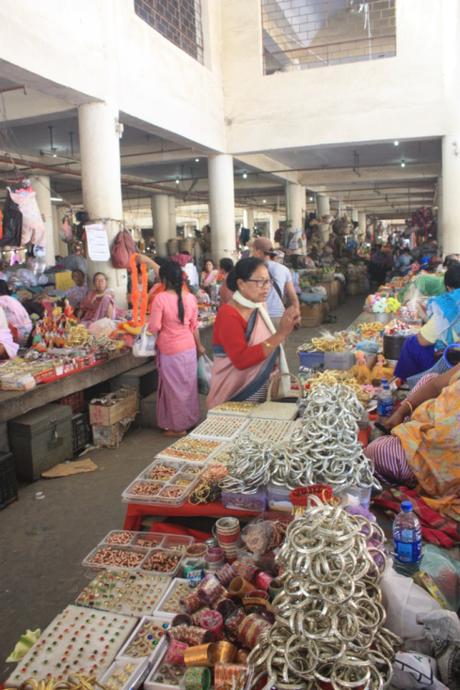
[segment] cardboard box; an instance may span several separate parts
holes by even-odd
[[[138,392],[133,389],[119,389],[119,390],[106,395],[103,398],[91,400],[89,407],[90,421],[91,425],[107,426],[111,426],[121,420],[128,418],[134,418],[138,410]]]

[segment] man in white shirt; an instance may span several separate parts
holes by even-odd
[[[270,259],[276,252],[269,238],[259,237],[252,242],[252,255],[263,260],[266,265],[273,283],[266,301],[267,310],[276,328],[285,310],[285,301],[287,300],[290,306],[296,307],[297,311],[300,313],[299,301],[294,286],[291,273],[287,267]]]
[[[184,251],[180,253],[189,257],[190,257],[188,262],[183,266],[183,270],[186,274],[188,279],[189,284],[192,290],[197,290],[199,286],[199,277],[197,269],[194,263],[193,264],[193,259],[189,252]]]

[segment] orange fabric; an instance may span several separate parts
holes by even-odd
[[[141,264],[141,276],[142,288],[140,310],[139,314],[139,297],[138,274],[138,269],[136,260],[137,254],[133,254],[130,258],[129,267],[131,271],[131,293],[132,311],[133,317],[129,324],[134,327],[142,326],[145,324],[147,311],[147,290],[148,276],[147,267],[145,264]]]

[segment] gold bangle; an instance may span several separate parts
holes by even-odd
[[[268,348],[272,348],[272,344],[267,341],[269,340],[265,341],[264,342],[265,346]]]
[[[402,404],[407,403],[408,406],[409,404],[410,410],[410,414],[411,416],[414,410],[412,403],[407,399],[405,399],[402,403]]]

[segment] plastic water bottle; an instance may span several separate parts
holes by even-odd
[[[406,500],[401,503],[401,510],[393,522],[394,564],[395,570],[405,575],[410,575],[417,572],[422,555],[422,538],[419,518],[414,513],[411,501]]]
[[[381,417],[387,417],[391,416],[394,407],[393,402],[392,394],[387,380],[382,378],[381,385],[381,389],[378,394],[377,409],[378,415]]]

